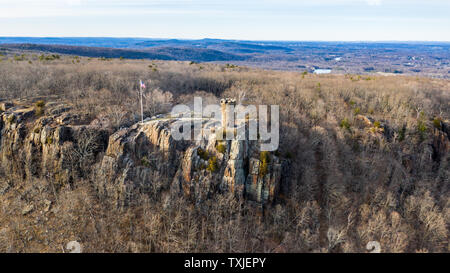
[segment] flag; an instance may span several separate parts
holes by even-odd
[[[143,89],[147,88],[146,87],[146,86],[142,81],[141,79],[140,81],[140,87]]]

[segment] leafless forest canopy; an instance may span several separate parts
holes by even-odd
[[[189,40],[168,39],[98,38],[49,38],[15,37],[0,37],[0,52],[7,52],[20,55],[24,50],[33,53],[47,52],[47,53],[76,55],[88,57],[107,58],[148,59],[225,63],[229,63],[266,69],[313,72],[317,69],[329,69],[334,74],[344,74],[348,73],[359,74],[383,73],[433,77],[449,79],[450,75],[450,43],[442,42],[325,42],[273,41],[244,41],[213,39]]]
[[[14,181],[11,189],[0,193],[0,252],[59,252],[68,241],[78,240],[86,252],[367,252],[366,245],[369,241],[380,241],[383,252],[448,252],[450,248],[448,237],[450,219],[449,168],[450,80],[419,77],[367,75],[314,75],[306,73],[268,71],[236,66],[172,61],[116,60],[48,55],[42,57],[28,55],[25,60],[8,59],[0,62],[0,97],[5,101],[42,100],[46,102],[62,101],[72,105],[86,123],[100,117],[107,120],[111,132],[139,121],[137,94],[139,79],[145,80],[152,99],[145,102],[145,115],[149,116],[168,111],[171,105],[190,102],[194,96],[201,96],[208,101],[217,102],[223,97],[239,98],[245,93],[244,103],[280,105],[281,123],[281,142],[278,154],[290,163],[277,201],[260,209],[250,202],[219,194],[200,204],[194,204],[180,197],[177,204],[169,209],[152,197],[143,194],[131,207],[118,208],[96,194],[89,175],[69,185],[54,185],[44,177],[29,179],[0,175],[0,182]],[[23,208],[34,203],[34,212],[23,215]],[[44,200],[52,201],[51,209],[46,212]],[[82,168],[89,174],[89,163]]]

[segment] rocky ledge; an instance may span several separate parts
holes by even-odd
[[[212,134],[206,139],[187,141],[177,141],[171,136],[170,125],[178,120],[167,116],[159,116],[114,132],[101,126],[99,121],[83,124],[83,119],[71,111],[71,107],[63,103],[50,103],[36,102],[27,104],[1,103],[0,127],[1,133],[0,160],[5,179],[12,185],[17,179],[40,178],[47,178],[57,187],[74,184],[82,179],[91,181],[100,196],[110,199],[119,206],[132,204],[134,194],[147,194],[151,199],[170,202],[183,195],[196,203],[204,201],[214,194],[231,194],[238,198],[243,198],[262,204],[272,203],[277,196],[283,179],[282,170],[286,164],[273,153],[259,151],[259,141],[239,140],[218,140],[216,134]]]
[[[258,141],[240,140],[218,140],[216,134],[212,134],[206,139],[194,141],[175,141],[171,134],[170,127],[177,119],[160,117],[151,119],[128,128],[120,130],[109,137],[108,147],[97,171],[97,184],[99,193],[113,198],[120,204],[126,204],[133,200],[132,195],[138,193],[149,193],[150,196],[172,200],[180,195],[184,195],[196,202],[202,202],[212,194],[221,193],[231,193],[237,198],[245,198],[263,204],[272,202],[278,193],[282,177],[282,167],[283,163],[278,157],[271,153],[259,151]]]

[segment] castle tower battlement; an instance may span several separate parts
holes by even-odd
[[[236,99],[226,98],[225,99],[221,99],[220,103],[221,105],[222,123],[222,127],[226,129],[234,127],[234,108],[236,105]],[[233,115],[233,118],[229,118],[232,117]]]

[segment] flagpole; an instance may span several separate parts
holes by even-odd
[[[142,96],[143,96],[142,86],[142,82],[140,79],[140,100],[141,116],[141,121],[142,125],[144,123],[143,120],[144,122],[143,115],[143,100]]]

